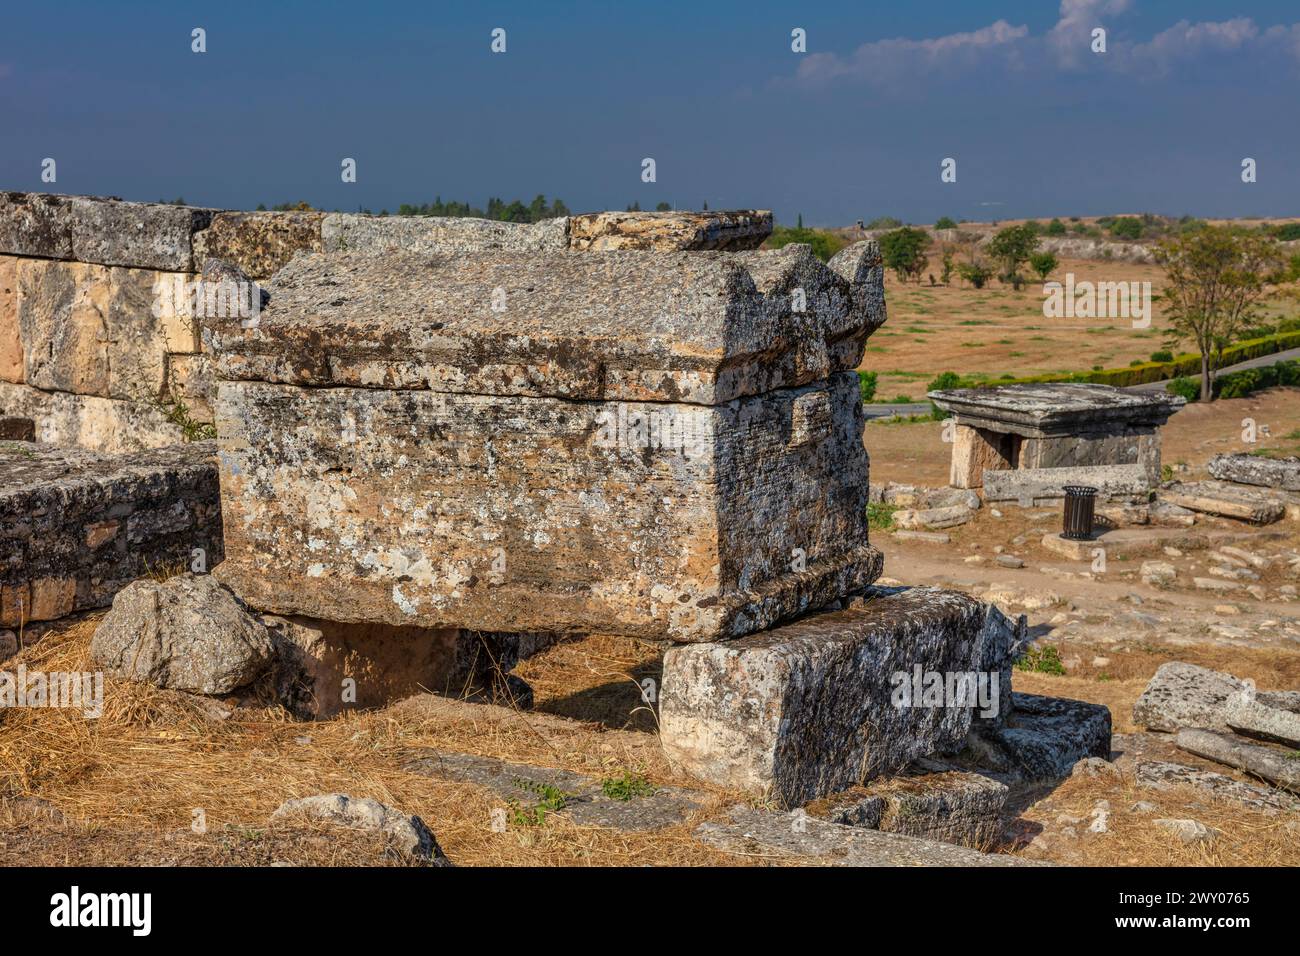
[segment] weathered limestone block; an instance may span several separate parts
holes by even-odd
[[[1008,632],[987,624],[987,606],[964,595],[931,587],[895,591],[872,589],[867,600],[845,610],[815,614],[776,629],[725,642],[674,647],[665,654],[660,711],[661,739],[668,757],[695,775],[718,785],[768,796],[783,806],[800,805],[899,769],[917,757],[959,749],[979,712],[995,717],[1007,687],[1000,687],[1002,668],[989,668],[987,662],[1005,657],[1006,650],[990,646]]]
[[[1300,810],[1300,800],[1290,796],[1283,791],[1242,783],[1226,775],[1166,761],[1142,761],[1137,764],[1135,777],[1138,785],[1155,789],[1165,789],[1171,786],[1192,786],[1209,792],[1216,796],[1265,813]]]
[[[258,280],[268,278],[286,264],[298,251],[323,252],[322,231],[323,213],[307,211],[270,212],[216,212],[207,228],[194,234],[193,243],[195,271],[201,271],[204,261],[210,257],[225,260],[237,266],[250,277]]]
[[[18,293],[17,270],[18,259],[12,256],[0,255],[0,381],[21,384],[24,380],[24,362],[23,349],[18,320]]]
[[[1024,469],[1070,467],[1128,464],[1142,464],[1154,485],[1158,481],[1160,472],[1160,433],[1153,427],[1137,428],[1123,427],[1110,432],[1041,438],[1024,438],[1019,444],[1019,455],[1017,467]]]
[[[217,408],[227,559],[221,575],[246,601],[266,611],[350,621],[502,631],[602,631],[685,641],[710,640],[746,634],[870,583],[880,573],[880,555],[867,543],[866,466],[856,375],[843,372],[827,382],[720,405],[567,402],[554,399],[342,388],[310,389],[251,382],[221,383]]]
[[[1225,723],[1234,730],[1244,735],[1286,745],[1294,749],[1300,747],[1300,715],[1285,709],[1271,706],[1254,696],[1243,695],[1229,699],[1226,706]]]
[[[979,488],[983,486],[983,475],[986,470],[1000,470],[1014,467],[1012,460],[1013,436],[959,424],[954,426],[952,454],[950,468],[950,485],[955,488],[964,489]]]
[[[1098,489],[1098,499],[1148,496],[1152,485],[1148,474],[1142,465],[1130,464],[1126,465],[1103,465],[1068,468],[1020,469],[1001,471],[986,471],[984,475],[984,493],[986,501],[1031,501],[1045,499],[1063,498],[1065,485],[1088,485]]]
[[[1002,829],[1001,815],[1009,792],[1007,785],[984,775],[966,772],[940,762],[924,758],[911,765],[901,774],[846,791],[809,807],[809,813],[837,823],[931,839],[985,850],[996,841]]]
[[[1232,734],[1194,728],[1184,727],[1177,732],[1175,743],[1179,749],[1247,772],[1290,792],[1300,794],[1300,761],[1295,758],[1293,748],[1277,748],[1254,743]]]
[[[1171,661],[1160,666],[1134,705],[1133,716],[1134,723],[1152,730],[1174,732],[1183,727],[1197,727],[1225,731],[1229,729],[1226,719],[1228,703],[1233,699],[1241,697],[1248,689],[1245,683],[1232,675],[1185,662]]]
[[[1287,513],[1286,503],[1267,491],[1224,481],[1181,482],[1161,490],[1161,499],[1167,502],[1193,511],[1241,520],[1256,524],[1268,524],[1281,520]]]
[[[52,445],[72,445],[107,454],[178,444],[185,440],[184,430],[170,419],[163,409],[150,404],[68,393],[43,391],[27,385],[17,385],[0,382],[0,414],[33,419],[37,440]]]
[[[1300,458],[1276,459],[1247,454],[1221,454],[1213,457],[1208,464],[1208,471],[1213,477],[1222,481],[1274,488],[1300,493]]]
[[[14,192],[0,192],[0,254],[59,259],[73,259],[71,233],[71,197],[53,194]]]
[[[772,212],[764,210],[738,210],[734,211],[601,212],[571,217],[569,221],[570,244],[573,249],[603,251],[622,249],[681,250],[756,250],[772,232],[773,224]]]
[[[802,245],[771,252],[697,253],[614,252],[589,255],[502,252],[478,255],[299,255],[269,283],[270,306],[255,329],[221,317],[204,319],[204,339],[212,345],[220,378],[316,386],[343,386],[612,400],[720,404],[736,398],[822,380],[833,372],[857,369],[868,337],[885,319],[879,250],[865,241],[841,252],[829,268]],[[799,310],[795,291],[802,290],[805,307]]]
[[[1043,383],[932,391],[927,395],[940,408],[956,416],[958,423],[1034,438],[1092,434],[1128,428],[1158,427],[1185,404],[1185,399],[1166,393],[1135,392],[1106,385],[1071,383]]]
[[[1110,758],[1112,722],[1109,710],[1105,706],[1068,699],[1016,693],[1012,695],[1011,713],[1000,726],[977,725],[966,742],[965,756],[975,758],[983,767],[1027,781],[1052,780],[1067,777],[1079,760],[1089,757]]]
[[[33,259],[18,264],[18,326],[24,354],[26,383],[42,389],[144,402],[161,394],[167,354],[199,351],[197,325],[184,298],[178,303],[170,293],[177,281],[184,282],[187,277],[145,270]]]
[[[222,559],[222,541],[216,470],[211,442],[112,456],[101,455],[82,449],[0,444],[0,623],[11,627],[23,621],[57,618],[69,613],[108,604],[118,590],[139,577],[164,568],[192,567],[198,556],[209,569]]]
[[[163,271],[189,273],[196,271],[192,248],[193,234],[207,227],[215,210],[167,204],[129,202],[93,197],[71,197],[71,220],[72,258],[80,262]]]
[[[528,224],[464,217],[384,216],[333,213],[324,215],[321,224],[322,246],[327,253],[348,252],[368,255],[402,253],[419,255],[494,251],[519,253],[560,252],[568,247],[568,219],[559,218]]]

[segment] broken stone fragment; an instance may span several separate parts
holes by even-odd
[[[371,798],[356,799],[344,794],[333,793],[285,801],[271,816],[270,821],[278,824],[317,823],[376,832],[401,856],[443,867],[452,865],[443,853],[434,835],[419,816],[403,814]]]
[[[1152,821],[1158,826],[1172,833],[1181,843],[1188,845],[1213,842],[1219,835],[1219,831],[1208,827],[1198,821],[1190,819],[1171,819],[1163,818]]]
[[[1300,715],[1285,709],[1269,706],[1257,698],[1251,699],[1244,695],[1229,699],[1223,719],[1225,723],[1240,734],[1300,749]]]
[[[1184,727],[1226,731],[1231,729],[1228,719],[1230,705],[1242,700],[1251,691],[1246,683],[1230,674],[1184,662],[1172,661],[1160,666],[1134,705],[1133,722],[1152,730],[1175,732]],[[1260,691],[1253,694],[1260,707],[1290,711],[1293,695],[1287,692]]]
[[[1253,743],[1233,734],[1184,727],[1178,731],[1175,741],[1176,746],[1189,753],[1247,772],[1294,793],[1300,793],[1300,761],[1295,758],[1294,751]]]
[[[220,695],[248,685],[262,675],[270,665],[274,649],[268,630],[235,596],[210,576],[186,574],[163,581],[140,580],[124,588],[114,599],[113,606],[97,627],[91,645],[92,658],[112,673],[160,687],[207,695]]]
[[[1112,717],[1105,706],[1074,700],[1019,693],[1012,696],[1011,713],[1002,726],[993,727],[978,725],[973,728],[963,753],[984,767],[1028,781],[1061,779],[1069,776],[1078,761],[1090,757],[1110,759]]]
[[[599,251],[634,249],[663,251],[686,250],[726,250],[733,251],[757,249],[772,232],[773,224],[772,212],[764,210],[729,211],[601,212],[569,217],[569,242],[572,249]]]
[[[901,590],[873,589],[866,600],[841,611],[813,614],[788,625],[732,641],[675,647],[665,654],[660,713],[661,740],[668,757],[694,775],[719,785],[766,795],[782,806],[796,806],[898,769],[915,758],[959,747],[979,713],[995,719],[1000,711],[1002,664],[1010,650],[991,645],[1009,642],[1016,628],[990,625],[986,606],[964,595],[931,587]]]
[[[967,523],[975,516],[975,512],[964,505],[960,505],[922,509],[907,509],[896,512],[893,516],[895,527],[906,530],[916,530],[920,529],[939,530],[959,526]]]
[[[1268,524],[1280,520],[1286,513],[1286,504],[1269,493],[1245,486],[1213,481],[1177,483],[1161,489],[1160,495],[1163,501],[1194,511],[1241,520],[1254,524]]]
[[[1300,458],[1273,458],[1257,455],[1236,453],[1215,455],[1208,463],[1207,469],[1213,477],[1222,481],[1294,491],[1300,491]]]
[[[1265,813],[1281,810],[1292,811],[1300,810],[1300,800],[1280,791],[1243,783],[1219,773],[1172,762],[1151,760],[1138,762],[1135,779],[1140,786],[1161,789],[1176,785],[1190,786],[1205,790],[1217,796]]]
[[[810,805],[809,812],[832,822],[943,841],[985,850],[996,841],[1002,829],[1001,815],[1009,790],[1005,784],[981,774],[966,772],[937,761],[924,759],[912,764],[903,774],[869,783]]]

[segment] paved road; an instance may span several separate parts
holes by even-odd
[[[907,404],[864,404],[864,414],[867,419],[888,417],[896,415],[905,416],[924,414],[930,412],[930,405],[926,403],[911,403]],[[1280,361],[1300,359],[1300,347],[1255,358],[1220,369],[1216,374],[1220,375],[1247,369],[1271,365]],[[1127,387],[1134,391],[1164,391],[1166,380]]]

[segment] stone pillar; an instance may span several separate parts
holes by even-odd
[[[1002,470],[1014,467],[1010,447],[1013,443],[1013,436],[958,424],[954,430],[950,475],[950,486],[966,489],[982,487],[984,470]]]

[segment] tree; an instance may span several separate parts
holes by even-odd
[[[1141,220],[1134,217],[1118,217],[1109,224],[1109,230],[1115,238],[1136,240],[1141,237],[1144,228]]]
[[[1036,225],[1026,224],[1018,226],[1006,227],[998,232],[988,244],[987,252],[1002,265],[1002,271],[999,275],[1002,281],[1014,284],[1018,289],[1023,280],[1019,274],[1019,269],[1036,250],[1039,242]]]
[[[903,227],[883,234],[878,238],[884,267],[894,270],[900,281],[906,281],[914,276],[918,282],[928,262],[928,258],[924,251],[930,242],[929,234],[924,230],[911,227]]]
[[[1278,259],[1276,244],[1271,238],[1227,226],[1206,226],[1200,229],[1163,240],[1156,245],[1155,256],[1167,273],[1167,282],[1163,294],[1168,315],[1179,334],[1192,339],[1201,357],[1201,396],[1203,401],[1212,401],[1212,356],[1252,318],[1253,307],[1265,292],[1265,275]]]
[[[1056,256],[1050,252],[1037,252],[1030,255],[1029,260],[1030,266],[1040,279],[1045,281],[1050,273],[1057,268],[1059,262]]]
[[[656,204],[656,211],[663,212],[672,210],[671,204],[665,201],[662,201]]]
[[[992,270],[981,263],[972,261],[968,263],[963,263],[958,266],[958,273],[961,278],[969,282],[975,289],[982,289],[992,276]]]
[[[1045,231],[1048,236],[1058,236],[1065,235],[1067,231],[1063,222],[1058,218],[1053,218],[1049,223]]]
[[[937,230],[946,229],[953,229],[957,228],[957,223],[951,218],[947,216],[943,216],[936,221],[933,228]]]

